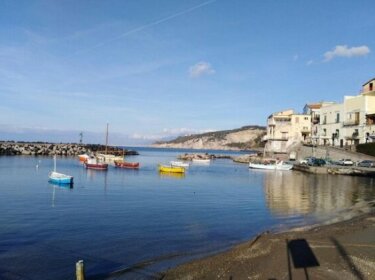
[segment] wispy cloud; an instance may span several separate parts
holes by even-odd
[[[324,57],[324,61],[327,62],[331,60],[336,57],[346,57],[348,58],[358,56],[364,56],[370,53],[370,49],[369,47],[365,45],[356,47],[349,47],[346,45],[337,45],[333,50],[325,52]]]
[[[310,60],[306,62],[306,65],[309,66],[313,64],[315,62],[312,60]]]
[[[297,61],[299,59],[299,55],[297,54],[296,53],[293,57],[293,61]]]
[[[195,78],[202,77],[200,76],[214,74],[215,72],[210,63],[206,62],[200,62],[194,65],[189,68],[189,73],[190,77]]]

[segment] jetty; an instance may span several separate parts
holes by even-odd
[[[63,156],[76,156],[80,154],[92,154],[100,153],[105,150],[105,145],[89,144],[63,143],[58,144],[56,143],[34,142],[18,142],[8,141],[6,142],[0,142],[0,155],[11,156],[19,155],[42,156],[52,156],[56,155]],[[129,150],[125,150],[119,147],[113,146],[109,146],[107,153],[114,155],[138,155],[138,151]]]

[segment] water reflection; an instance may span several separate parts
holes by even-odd
[[[49,182],[49,185],[53,188],[52,197],[52,208],[56,207],[55,206],[56,194],[56,189],[60,189],[69,190],[73,189],[73,184],[58,184]]]
[[[375,194],[374,184],[374,180],[368,178],[344,176],[303,174],[299,172],[286,172],[278,171],[276,172],[268,172],[264,174],[264,187],[267,206],[273,213],[285,215],[296,214],[329,214],[335,211],[343,210],[359,204],[368,204],[367,202],[372,201]]]
[[[185,178],[185,174],[184,173],[180,173],[166,172],[160,171],[159,173],[159,177],[163,179],[168,178],[182,179]]]

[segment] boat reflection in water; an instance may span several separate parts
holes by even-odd
[[[73,189],[73,184],[69,185],[70,184],[61,184],[50,182],[49,181],[49,185],[53,188],[52,197],[52,208],[56,207],[55,206],[56,194],[56,188],[59,192],[60,190],[64,191],[69,190],[69,191]]]
[[[365,211],[370,209],[375,193],[373,186],[375,181],[371,180],[369,185],[369,178],[331,175],[321,175],[305,174],[298,172],[277,172],[272,172],[264,173],[264,186],[266,203],[271,212],[278,215],[301,215],[311,214],[319,219],[326,219],[341,211],[346,213],[358,211]]]
[[[164,179],[165,178],[170,178],[181,179],[185,178],[185,173],[181,173],[167,172],[159,171],[159,177]]]

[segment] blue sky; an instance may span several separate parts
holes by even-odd
[[[110,144],[140,145],[181,134],[236,128],[253,124],[264,125],[269,114],[275,111],[291,108],[301,111],[305,103],[324,100],[341,101],[343,96],[357,94],[363,83],[375,76],[375,21],[372,1],[340,0],[335,1],[219,0],[215,1],[195,0],[183,1],[165,0],[76,1],[1,1],[0,2],[0,139],[55,141],[59,142],[78,141],[78,133],[83,130],[85,142],[104,142],[106,122],[110,124]]]

